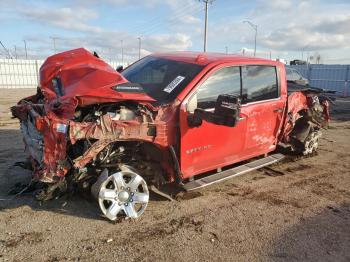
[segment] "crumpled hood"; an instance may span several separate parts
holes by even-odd
[[[125,100],[131,100],[152,102],[156,101],[144,93],[128,93],[118,92],[112,89],[112,87],[129,81],[109,65],[83,48],[79,48],[54,55],[48,58],[44,63],[40,69],[40,87],[42,92],[49,102],[56,100],[57,96],[54,89],[53,78],[59,78],[62,86],[62,95],[60,99],[62,102],[71,100],[76,98],[79,105],[85,105],[97,103],[110,102]]]

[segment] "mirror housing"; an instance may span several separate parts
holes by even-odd
[[[241,102],[239,97],[232,95],[224,94],[226,95],[220,95],[217,100],[214,112],[207,111],[203,109],[198,109],[200,108],[195,109],[193,114],[188,114],[188,123],[189,127],[197,127],[201,126],[203,120],[217,125],[221,125],[225,126],[234,127],[239,120]]]

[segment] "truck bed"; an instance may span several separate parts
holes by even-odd
[[[336,91],[325,89],[314,87],[307,85],[302,85],[298,84],[293,81],[287,81],[287,87],[288,95],[289,95],[294,92],[309,92],[316,93],[321,94],[319,93],[335,94],[336,92]]]

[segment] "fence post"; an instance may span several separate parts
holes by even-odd
[[[344,85],[344,89],[343,96],[346,97],[348,96],[348,90],[349,84],[348,86],[349,76],[349,64],[347,67],[345,80]]]
[[[308,64],[307,67],[307,78],[310,84],[312,83],[310,83],[311,73],[312,68],[311,64]]]
[[[39,80],[40,82],[39,78],[39,74],[38,70],[39,72],[38,66],[38,62],[39,61],[35,60],[36,75],[37,83],[37,88],[39,85]]]

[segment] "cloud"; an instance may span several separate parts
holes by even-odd
[[[91,50],[95,50],[107,58],[120,59],[121,47],[121,40],[123,40],[124,48],[124,56],[125,60],[133,61],[138,55],[138,38],[139,34],[135,32],[104,28],[95,25],[94,21],[99,19],[99,13],[91,5],[95,4],[95,0],[87,0],[87,5],[83,8],[79,6],[74,6],[66,7],[62,6],[54,7],[45,3],[38,4],[35,8],[30,8],[25,5],[21,5],[15,10],[21,17],[37,23],[50,25],[68,31],[74,31],[79,34],[72,36],[54,33],[50,36],[55,36],[56,51],[61,51],[82,46]],[[192,46],[192,42],[189,35],[185,32],[181,33],[175,33],[181,29],[173,30],[173,33],[157,33],[152,31],[156,26],[150,28],[145,25],[146,33],[142,37],[142,54],[147,54],[152,52],[182,50],[186,50]],[[24,38],[31,43],[32,55],[39,54],[46,56],[45,51],[39,51],[45,49],[48,54],[53,51],[53,40],[48,37],[44,37],[38,33],[31,33]],[[173,29],[177,26],[188,24],[187,28],[192,25],[198,24],[198,19],[190,15],[191,14],[189,6],[183,6],[178,11],[174,11],[167,25]],[[123,4],[129,4],[134,1],[114,0],[105,0],[104,3]],[[165,1],[167,6],[172,10],[181,3],[174,1]],[[156,4],[162,2],[157,0],[152,0],[146,5]]]
[[[258,48],[263,49],[283,52],[290,51],[299,51],[304,48],[315,51],[320,50],[329,50],[350,47],[350,19],[349,4],[345,4],[331,5],[324,1],[318,0],[303,1],[281,0],[272,1],[268,0],[259,0],[256,5],[255,8],[240,16],[230,20],[223,20],[212,29],[211,37],[223,44],[233,42],[237,44],[253,46],[254,40],[254,30],[247,25],[243,25],[242,21],[247,19],[258,25],[258,34],[257,36]]]
[[[340,14],[336,16],[326,17],[325,18],[321,20],[316,22],[311,29],[315,31],[324,33],[329,34],[350,34],[349,30],[350,26],[350,13],[348,14]]]
[[[45,36],[42,32],[28,33],[26,39],[42,49],[53,49],[52,41],[49,36],[57,36],[57,49],[62,50],[83,46],[92,50],[96,50],[108,57],[119,57],[121,46],[120,40],[123,40],[125,56],[132,60],[138,57],[138,42],[137,37],[142,36],[142,51],[144,55],[150,52],[195,49],[201,49],[203,34],[203,3],[195,0],[149,0],[145,1],[127,0],[75,0],[70,2],[62,1],[53,2],[37,0],[34,7],[23,0],[2,0],[0,4],[4,21],[14,17],[35,23],[48,25],[50,35]],[[269,53],[285,55],[303,50],[313,52],[327,50],[333,51],[350,49],[350,6],[348,1],[336,1],[331,3],[324,0],[297,1],[293,0],[258,0],[253,3],[249,1],[248,7],[239,13],[235,12],[224,16],[212,15],[218,11],[223,11],[226,6],[235,10],[233,3],[228,4],[221,1],[215,1],[213,5],[218,5],[209,14],[209,51],[224,51],[226,45],[231,52],[238,52],[244,48],[254,49],[254,31],[249,25],[241,23],[247,19],[258,25],[257,46],[259,53]],[[135,15],[139,12],[154,12],[155,16],[148,21],[141,17],[136,20],[125,21],[123,31],[103,22],[111,20],[103,10],[110,9],[126,10]]]
[[[66,29],[71,30],[75,30],[87,32],[94,32],[94,33],[103,31],[103,29],[97,26],[89,25],[87,21],[98,18],[98,14],[94,11],[89,9],[81,8],[76,8],[66,7],[56,8],[45,7],[41,8],[29,9],[25,8],[20,10],[20,13],[30,19],[39,22],[43,22],[47,23]]]
[[[150,36],[145,39],[146,44],[152,52],[161,51],[186,50],[192,46],[192,42],[189,36],[184,34],[178,34],[180,33],[173,35],[169,34],[159,35]],[[159,47],[161,47],[160,51]]]

